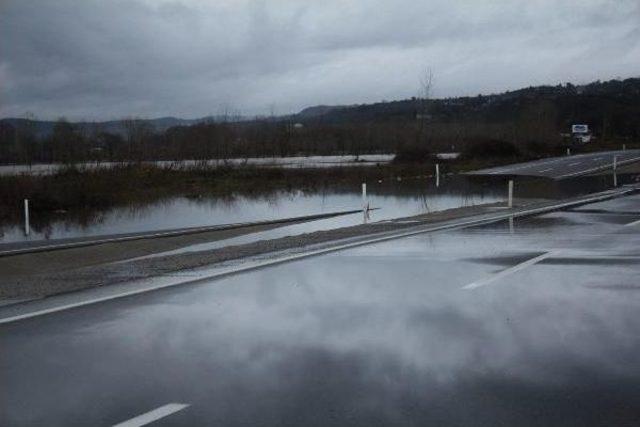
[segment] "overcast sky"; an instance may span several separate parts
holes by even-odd
[[[350,104],[407,98],[418,94],[421,71],[430,66],[434,74],[434,96],[441,97],[495,92],[532,85],[588,81],[640,75],[640,0],[292,0],[0,0],[0,117],[21,116],[30,111],[40,118],[108,119],[126,116],[155,117],[170,115],[191,118],[237,109],[245,114],[287,113],[316,104]]]

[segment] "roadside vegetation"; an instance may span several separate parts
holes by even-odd
[[[424,177],[433,174],[437,162],[442,173],[466,171],[563,154],[564,148],[558,145],[538,145],[531,143],[521,147],[507,141],[487,139],[464,145],[458,158],[437,160],[430,151],[409,145],[402,149],[391,163],[368,166],[348,166],[328,168],[285,168],[222,164],[218,166],[207,166],[204,162],[190,167],[139,163],[130,163],[112,167],[88,168],[70,164],[51,175],[24,174],[0,176],[0,223],[19,223],[22,217],[22,201],[29,198],[33,218],[45,221],[57,215],[91,218],[97,213],[121,206],[141,206],[160,200],[180,196],[191,198],[232,198],[237,196],[264,197],[283,191],[316,192],[346,186],[356,189],[361,182],[396,181],[418,176]]]
[[[72,214],[78,216],[87,216],[116,207],[143,205],[160,200],[178,196],[196,199],[202,198],[265,197],[278,192],[315,192],[347,186],[359,188],[360,183],[375,180],[395,180],[429,173],[430,169],[427,165],[385,165],[362,167],[345,167],[310,169],[263,168],[251,166],[169,168],[143,164],[100,169],[82,169],[70,166],[52,175],[30,175],[0,176],[0,223],[18,223],[22,217],[22,199],[29,199],[33,218],[46,219],[51,216]]]

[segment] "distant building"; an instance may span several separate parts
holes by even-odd
[[[303,129],[304,127],[305,126],[301,123],[296,123],[293,125],[294,129]]]

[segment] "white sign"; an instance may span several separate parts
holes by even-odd
[[[572,133],[581,133],[579,134],[589,133],[589,129],[588,125],[584,124],[574,124],[576,125],[572,125]]]

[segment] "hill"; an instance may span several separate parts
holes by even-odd
[[[541,116],[552,119],[559,132],[574,123],[588,123],[595,132],[600,134],[610,132],[614,135],[636,137],[640,136],[640,77],[623,80],[599,81],[579,86],[568,83],[564,85],[531,87],[499,94],[429,100],[426,104],[427,119],[431,122],[445,123],[458,122],[477,122],[486,124],[527,120],[537,120]],[[308,108],[293,116],[295,120],[305,124],[311,124],[321,122],[327,124],[402,121],[414,120],[421,109],[420,100],[414,98],[402,100],[352,106],[321,106]]]
[[[122,136],[126,135],[127,121],[134,120],[138,123],[146,125],[156,132],[163,132],[173,127],[180,126],[188,126],[203,123],[227,120],[221,117],[208,116],[196,119],[184,119],[172,117],[166,117],[151,119],[144,119],[117,120],[97,122],[72,122],[72,124],[88,133],[105,132]],[[16,128],[25,127],[29,124],[37,137],[46,137],[50,135],[57,121],[51,121],[29,120],[21,118],[6,118],[0,120],[0,126],[10,126]]]
[[[125,120],[75,123],[8,119],[0,120],[0,163],[66,162],[110,160],[119,161],[198,159],[302,155],[320,155],[380,153],[403,153],[406,159],[429,159],[430,153],[453,150],[474,153],[493,153],[486,147],[500,147],[504,153],[524,153],[532,157],[558,152],[566,142],[562,134],[567,133],[572,124],[588,124],[596,137],[593,149],[640,142],[640,77],[577,86],[569,83],[563,85],[530,87],[498,94],[439,99],[410,99],[361,105],[331,106],[323,105],[306,108],[297,114],[249,119],[241,117],[206,117],[192,120],[169,117],[147,120]]]

